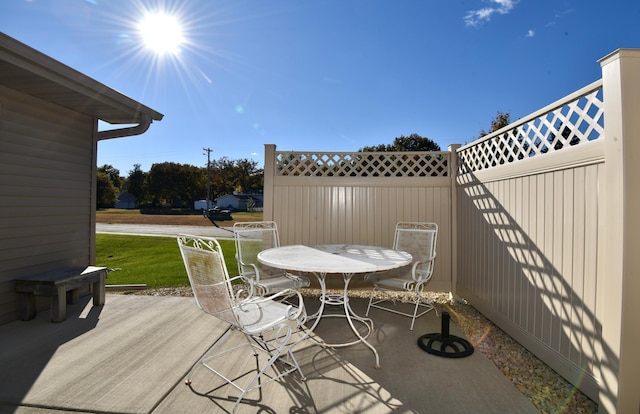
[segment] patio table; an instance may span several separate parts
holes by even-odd
[[[342,347],[362,343],[373,351],[376,361],[375,367],[380,368],[379,356],[375,347],[366,340],[373,330],[373,321],[369,318],[365,318],[356,314],[349,304],[348,290],[350,281],[354,276],[395,269],[412,263],[412,257],[409,253],[388,248],[373,246],[335,244],[313,246],[297,245],[283,246],[264,250],[258,254],[258,260],[265,265],[291,271],[310,273],[315,275],[321,287],[320,306],[319,310],[309,318],[315,320],[307,335],[314,330],[322,317],[344,317],[358,339],[346,343],[324,344],[333,347]],[[328,294],[326,287],[326,275],[337,274],[342,275],[344,282],[343,294]],[[344,314],[324,314],[325,305],[344,307]],[[364,324],[368,332],[362,335],[354,325],[354,321],[358,321]]]

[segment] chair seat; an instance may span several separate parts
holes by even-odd
[[[304,276],[292,275],[287,276],[276,277],[266,278],[260,278],[259,284],[264,286],[268,292],[291,288],[297,289],[298,288],[308,287],[310,284],[310,279]]]
[[[389,289],[406,290],[411,290],[411,285],[415,283],[412,278],[379,278],[372,281],[374,285],[380,287]]]
[[[368,283],[389,289],[405,290],[410,289],[415,283],[412,276],[411,266],[406,266],[399,269],[394,269],[389,271],[367,274],[364,279]]]
[[[273,300],[263,300],[259,297],[255,297],[236,305],[236,315],[240,324],[248,334],[255,335],[272,328],[272,327],[288,320],[287,316],[288,310],[292,306]]]

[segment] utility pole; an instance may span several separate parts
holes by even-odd
[[[210,206],[210,190],[211,186],[210,171],[210,154],[212,151],[212,149],[207,147],[202,149],[207,153],[202,155],[207,155],[207,197],[206,201],[207,209],[207,214],[208,214]]]

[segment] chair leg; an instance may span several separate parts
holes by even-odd
[[[219,339],[214,342],[211,346],[202,356],[192,367],[189,372],[185,380],[186,385],[191,385],[191,379],[192,375],[196,368],[203,364],[210,354],[226,341],[227,338],[230,334],[232,330],[230,327]]]
[[[415,321],[417,317],[418,311],[420,307],[421,302],[421,298],[419,297],[417,297],[415,303],[413,315],[411,319],[412,319],[410,329],[412,331],[414,327]]]
[[[413,330],[413,326],[417,318],[424,315],[429,312],[433,310],[438,318],[439,314],[437,308],[427,299],[422,296],[422,294],[418,294],[416,301],[416,305],[414,311],[414,313],[410,330]],[[421,306],[426,309],[418,315],[418,311]]]
[[[261,387],[267,383],[278,379],[294,371],[299,371],[302,381],[305,381],[306,379],[296,359],[287,343],[283,343],[280,347],[274,349],[274,352],[268,352],[270,357],[267,363],[263,365],[263,366],[250,382],[242,391],[240,395],[237,399],[234,406],[233,411],[235,413],[237,408],[241,401],[247,393]],[[285,353],[290,360],[283,361],[292,367],[282,372],[275,372],[278,374],[275,377],[271,378],[264,384],[260,384],[260,380],[267,370],[273,367],[277,360],[281,358]],[[265,343],[264,347],[269,348]]]
[[[374,296],[377,290],[377,288],[375,285],[372,290],[365,315],[365,316],[369,316],[369,313]]]
[[[386,306],[381,304],[390,300],[395,303],[395,299],[390,295],[388,290],[374,286],[367,309],[366,316],[368,316],[371,307],[377,308],[408,317],[412,319],[410,327],[410,330],[413,330],[416,319],[424,315],[432,310],[435,310],[436,316],[439,316],[437,309],[429,300],[422,296],[422,290],[412,291],[410,300],[402,301],[404,303],[413,304],[414,308],[413,312],[409,311],[405,312],[394,309],[386,304]],[[374,296],[377,291],[384,296],[380,299],[374,300]],[[424,310],[421,309],[423,306]]]
[[[422,292],[421,286],[416,286],[413,295],[413,299],[415,302],[414,311],[412,316],[410,316],[412,319],[411,323],[410,330],[413,330],[416,318],[418,317],[418,312],[423,301]]]

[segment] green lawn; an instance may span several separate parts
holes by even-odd
[[[102,234],[96,234],[96,265],[111,268],[119,268],[120,270],[108,273],[107,284],[146,284],[148,288],[157,288],[189,286],[188,280],[177,243],[176,238]],[[237,275],[237,265],[235,259],[235,247],[233,241],[227,240],[219,240],[230,275]]]

